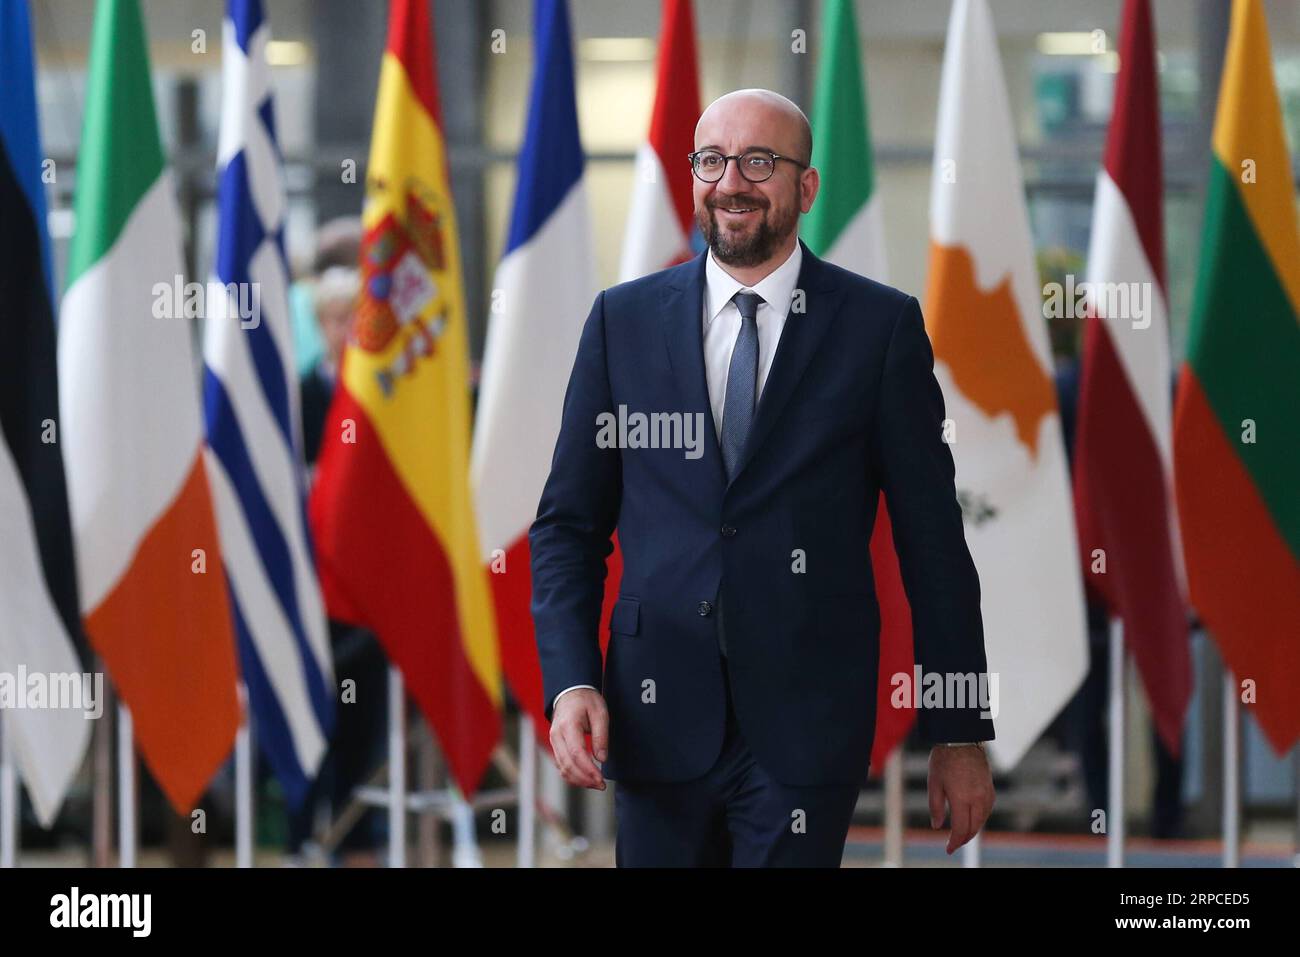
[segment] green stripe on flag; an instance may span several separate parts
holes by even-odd
[[[801,229],[801,236],[816,255],[825,255],[849,223],[870,198],[874,189],[874,172],[860,51],[852,0],[827,0],[824,20],[822,48],[813,108],[814,147],[812,161],[821,173],[821,190]]]
[[[75,228],[69,252],[68,287],[111,248],[134,207],[164,170],[164,158],[157,126],[144,28],[137,0],[99,0],[96,9],[86,87],[87,93],[75,199]]]
[[[1208,186],[1199,275],[1189,328],[1188,361],[1199,380],[1223,430],[1265,502],[1279,533],[1300,561],[1300,386],[1300,323],[1238,192],[1235,176],[1214,157]],[[1243,440],[1246,419],[1254,422],[1253,442]]]

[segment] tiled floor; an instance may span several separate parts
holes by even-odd
[[[1104,838],[1066,835],[993,834],[983,836],[981,853],[983,867],[1104,867],[1106,852]],[[1127,842],[1126,859],[1128,866],[1207,868],[1220,867],[1222,849],[1218,841],[1157,841],[1138,837]],[[1242,867],[1296,867],[1293,837],[1282,827],[1250,835],[1242,849]],[[945,855],[946,834],[911,829],[906,833],[904,864],[911,867],[956,867],[962,864],[961,853]],[[883,864],[883,835],[880,828],[854,827],[850,833],[844,856],[845,867],[874,867]],[[600,843],[565,861],[545,852],[538,854],[538,867],[613,867],[613,845]],[[21,856],[21,866],[84,866],[86,854],[78,848],[55,851],[30,852]],[[485,867],[514,867],[515,846],[502,842],[488,842],[481,847]],[[141,867],[167,867],[166,854],[149,848],[140,854]],[[284,867],[284,856],[270,849],[258,852],[258,867]],[[213,866],[233,866],[233,854],[223,848],[211,861]]]

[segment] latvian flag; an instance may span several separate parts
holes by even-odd
[[[1089,585],[1123,624],[1125,645],[1131,649],[1150,702],[1157,731],[1170,752],[1178,755],[1192,681],[1187,618],[1175,529],[1172,477],[1171,365],[1163,247],[1161,150],[1155,49],[1149,0],[1127,0],[1120,38],[1120,67],[1104,164],[1098,178],[1088,264],[1089,302],[1076,433],[1074,492],[1083,564]]]

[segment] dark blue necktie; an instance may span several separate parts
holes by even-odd
[[[733,479],[740,462],[741,453],[752,423],[756,403],[759,362],[759,347],[756,319],[759,304],[764,301],[757,293],[741,291],[732,297],[742,317],[741,327],[736,339],[730,362],[725,394],[721,435],[721,449],[728,480]]]

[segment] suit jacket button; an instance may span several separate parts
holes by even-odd
[[[732,538],[737,534],[737,530],[734,526],[728,525],[723,525],[721,529],[721,533],[724,538]]]
[[[713,607],[712,603],[708,601],[700,601],[697,607],[698,613],[701,617],[707,617],[712,613]]]

